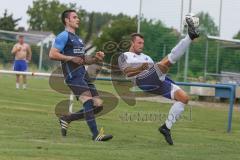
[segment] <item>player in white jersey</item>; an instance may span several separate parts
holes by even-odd
[[[191,43],[195,38],[199,37],[199,33],[195,24],[196,17],[188,16],[186,18],[186,22],[188,26],[188,35],[177,44],[166,57],[161,60],[160,62],[154,63],[152,59],[146,54],[142,53],[144,45],[144,38],[141,34],[135,33],[131,35],[131,45],[129,51],[124,53],[120,55],[118,59],[119,67],[127,77],[133,79],[136,85],[145,92],[160,95],[169,99],[175,100],[175,101],[170,110],[167,118],[164,124],[160,126],[159,130],[163,135],[168,144],[173,145],[173,141],[172,139],[170,130],[172,126],[180,116],[184,110],[184,106],[188,103],[189,98],[185,91],[175,84],[171,79],[166,76],[170,66],[177,62],[184,53]]]

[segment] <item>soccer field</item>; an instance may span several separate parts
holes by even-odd
[[[104,128],[106,133],[110,133],[115,136],[111,141],[105,142],[93,142],[88,128],[84,121],[72,122],[69,130],[67,138],[62,138],[60,134],[60,128],[57,118],[54,113],[55,105],[60,101],[68,98],[68,95],[63,95],[52,90],[48,84],[48,79],[44,78],[33,78],[29,79],[28,90],[15,90],[15,76],[0,75],[0,115],[1,119],[0,132],[0,160],[91,160],[95,159],[108,160],[138,160],[142,159],[151,160],[161,159],[174,160],[207,160],[214,159],[221,160],[232,159],[240,159],[240,113],[236,108],[233,115],[233,129],[231,134],[226,133],[228,108],[220,107],[209,107],[205,106],[199,107],[193,106],[192,116],[192,120],[189,120],[189,106],[186,107],[184,117],[173,127],[172,132],[174,142],[174,146],[169,146],[157,130],[164,119],[152,120],[147,121],[134,119],[123,119],[124,115],[134,115],[139,114],[143,116],[152,113],[157,113],[162,115],[167,114],[170,105],[144,101],[138,101],[135,107],[129,106],[120,100],[118,105],[114,110],[107,114],[97,118],[98,126]],[[97,82],[97,87],[109,92],[113,92],[110,82]]]

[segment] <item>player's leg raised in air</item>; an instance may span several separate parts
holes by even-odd
[[[172,49],[171,53],[158,63],[157,64],[159,68],[163,75],[167,73],[168,71],[170,66],[175,63],[180,59],[187,49],[191,43],[195,38],[199,37],[199,33],[197,29],[197,27],[194,23],[194,17],[190,16],[186,16],[186,22],[188,26],[188,35],[183,39]],[[171,97],[176,101],[172,106],[169,112],[168,117],[164,124],[159,128],[160,133],[162,133],[166,140],[170,145],[173,145],[173,141],[171,135],[170,128],[171,130],[172,126],[181,115],[184,110],[184,106],[187,104],[189,99],[187,93],[176,85],[172,84],[173,88],[171,92],[172,92],[173,96]]]
[[[194,39],[199,37],[199,32],[195,23],[199,23],[194,21],[195,20],[193,19],[198,17],[186,16],[186,20],[185,18],[188,28],[188,33],[184,39],[183,39],[172,49],[170,54],[169,54],[159,62],[157,63],[160,69],[165,75],[169,69],[169,68],[171,65],[176,63],[184,54],[187,49],[190,45],[191,43]]]

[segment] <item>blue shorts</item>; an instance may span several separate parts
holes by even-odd
[[[26,60],[15,60],[14,63],[13,70],[16,71],[27,71],[28,67]]]
[[[74,76],[70,79],[69,79],[66,81],[65,81],[68,86],[72,91],[75,96],[76,96],[77,100],[79,100],[79,96],[86,91],[90,91],[90,92],[92,96],[92,97],[99,96],[99,95],[95,86],[92,82],[91,84],[90,78],[89,78],[87,73],[82,77],[78,76]]]
[[[146,74],[139,76],[137,76],[136,81],[135,80],[137,86],[145,92],[153,94],[160,95],[166,98],[171,99],[172,99],[171,92],[173,87],[174,81],[167,77],[165,77],[165,80],[161,81],[154,67],[151,67]]]

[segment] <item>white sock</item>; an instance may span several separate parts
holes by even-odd
[[[16,83],[16,89],[19,89],[19,83]]]
[[[185,104],[181,102],[177,101],[178,102],[175,102],[172,106],[170,110],[166,121],[165,122],[166,125],[168,129],[171,129],[172,125],[179,119],[181,115],[184,110],[184,108]]]
[[[26,84],[23,84],[23,89],[26,89]]]
[[[183,39],[172,49],[170,54],[168,54],[168,58],[171,63],[173,64],[180,59],[187,49],[188,48],[192,41],[189,36],[188,34],[184,39]]]

